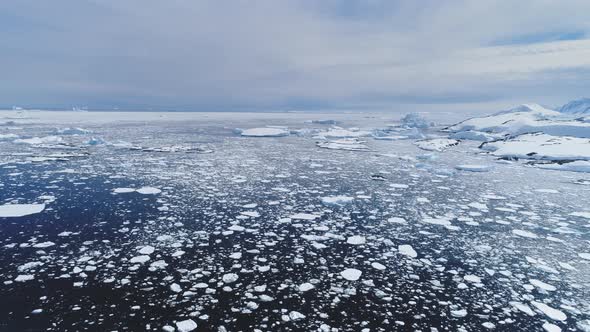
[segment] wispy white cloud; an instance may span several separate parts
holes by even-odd
[[[587,80],[590,63],[590,22],[584,14],[590,12],[590,1],[538,1],[415,1],[271,0],[166,1],[112,0],[40,2],[24,0],[0,3],[0,69],[8,79],[0,81],[0,104],[74,104],[173,107],[202,109],[285,108],[327,107],[334,108],[393,108],[400,105],[443,109],[453,105],[496,107],[527,100],[556,105],[587,91],[575,80]],[[554,41],[556,35],[573,36],[580,40]]]

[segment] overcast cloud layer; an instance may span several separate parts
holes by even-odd
[[[383,110],[400,108],[418,110],[500,109],[517,103],[534,102],[554,106],[579,97],[590,97],[590,1],[512,0],[451,1],[429,0],[318,1],[246,0],[183,1],[119,0],[8,0],[0,2],[0,105],[11,105],[59,107],[78,106],[198,110],[373,109]]]

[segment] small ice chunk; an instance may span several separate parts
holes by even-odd
[[[161,193],[161,190],[157,188],[153,187],[142,187],[136,190],[136,192],[140,194],[149,195],[157,194]]]
[[[532,301],[531,304],[548,317],[554,320],[560,321],[564,321],[568,318],[567,317],[563,312],[557,309],[551,307],[545,304],[540,302]]]
[[[464,164],[463,164],[455,166],[457,170],[473,172],[487,172],[491,170],[492,168],[491,166],[487,165]]]
[[[298,290],[301,292],[306,292],[315,288],[315,286],[313,284],[309,283],[304,283],[300,285],[299,284]]]
[[[561,332],[562,330],[560,327],[554,324],[547,322],[545,322],[542,326],[545,331],[550,332]]]
[[[322,197],[321,200],[322,203],[327,206],[343,206],[352,203],[354,199],[354,197],[340,195],[338,196],[332,196]]]
[[[362,274],[362,273],[360,270],[352,268],[349,268],[339,273],[345,279],[351,281],[355,281],[359,279]]]
[[[113,192],[118,194],[121,193],[131,193],[136,191],[136,189],[132,188],[120,187],[122,188],[117,188],[113,189]]]
[[[286,130],[281,128],[266,128],[262,127],[264,128],[252,128],[244,130],[241,132],[241,136],[252,137],[277,137],[288,136],[290,132]]]
[[[529,231],[516,229],[511,232],[515,235],[528,238],[537,238],[539,237],[535,234]]]
[[[152,254],[155,250],[156,249],[152,246],[150,246],[148,245],[141,248],[138,252],[143,255],[148,255]]]
[[[130,260],[131,263],[144,263],[150,260],[150,256],[146,255],[141,255],[133,257]]]
[[[176,326],[178,331],[181,332],[189,332],[194,330],[198,327],[196,322],[191,319],[189,319],[185,320],[176,322]]]
[[[467,316],[467,310],[465,309],[460,309],[458,310],[451,310],[451,316],[458,318],[462,318],[466,316]]]
[[[290,216],[291,219],[308,220],[314,220],[320,217],[321,216],[316,214],[302,213],[297,213],[295,214]]]
[[[237,274],[233,273],[226,273],[228,274],[224,274],[222,277],[223,282],[227,284],[236,282],[237,281],[239,277]]]
[[[371,266],[376,269],[379,270],[385,270],[386,268],[387,267],[382,264],[377,262],[373,262],[372,264],[371,262]]]
[[[402,254],[412,258],[416,258],[417,257],[417,253],[413,248],[411,245],[401,245],[397,248],[401,255]]]
[[[556,287],[552,285],[546,283],[540,280],[534,279],[529,279],[529,282],[536,287],[547,291],[555,291],[556,289]]]
[[[298,321],[306,318],[307,317],[299,312],[295,311],[292,311],[289,313],[289,317],[291,321]]]
[[[366,243],[366,238],[362,236],[354,235],[356,236],[352,236],[348,237],[347,242],[348,244],[357,245],[362,245]]]

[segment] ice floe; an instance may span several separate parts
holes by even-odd
[[[5,204],[0,206],[0,217],[21,217],[36,214],[42,212],[45,208],[45,204]]]
[[[252,128],[241,131],[241,136],[254,137],[277,137],[288,136],[290,132],[282,128],[277,128],[264,127],[260,128]]]

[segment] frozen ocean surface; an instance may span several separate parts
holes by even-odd
[[[453,138],[441,130],[474,115],[427,114],[430,125],[413,117],[401,123],[404,114],[368,113],[130,113],[2,111],[0,117],[0,331],[408,331],[548,330],[590,331],[590,173],[570,170],[562,160],[530,161],[499,153],[509,149],[510,139],[495,154],[481,147],[482,141]],[[498,133],[474,133],[461,137],[496,137]],[[585,150],[574,164],[583,168]]]

